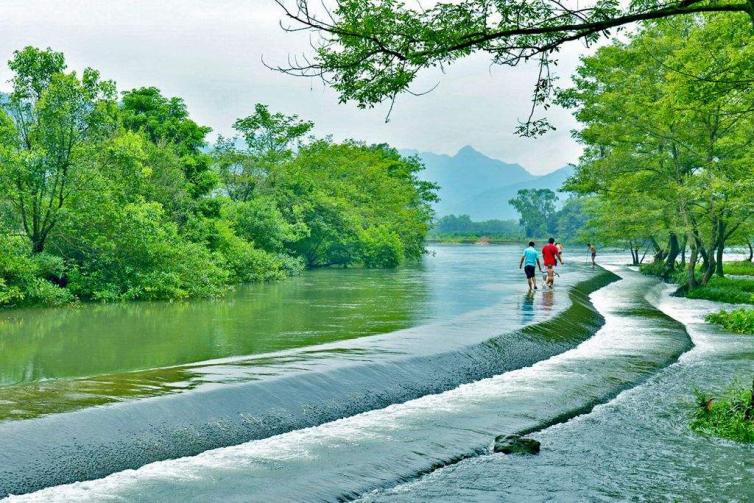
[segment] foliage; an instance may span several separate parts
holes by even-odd
[[[360,237],[361,249],[361,259],[366,267],[375,268],[392,268],[396,267],[403,261],[405,254],[402,241],[397,233],[391,230],[386,226],[375,226],[367,229],[362,232]]]
[[[754,443],[754,399],[752,395],[754,388],[747,388],[734,385],[718,398],[699,391],[695,391],[697,406],[690,424],[691,428],[699,434],[718,437],[744,443]]]
[[[182,98],[165,98],[156,87],[145,87],[124,92],[120,107],[120,119],[124,127],[130,130],[144,133],[148,140],[164,149],[170,148],[178,158],[188,184],[186,188],[193,197],[199,197],[207,194],[217,185],[217,177],[211,169],[209,156],[202,151],[206,144],[205,138],[212,128],[199,125],[189,118],[189,113]]]
[[[710,314],[705,317],[706,321],[720,325],[727,330],[732,332],[746,334],[754,334],[754,309],[738,309],[729,311],[723,310]]]
[[[75,258],[76,266],[69,273],[68,289],[81,298],[106,301],[146,299],[181,299],[191,297],[213,297],[222,293],[228,281],[228,272],[219,265],[219,259],[203,246],[182,239],[175,224],[166,220],[159,203],[127,203],[124,207],[104,206],[95,214],[86,214],[85,220],[70,221],[68,230],[76,231],[77,239],[66,246],[61,244],[60,248],[64,256]]]
[[[348,265],[359,262],[364,240],[371,234],[363,232],[374,226],[382,226],[398,237],[402,246],[404,258],[416,259],[424,253],[424,237],[429,229],[432,216],[430,204],[435,198],[433,184],[419,180],[416,175],[423,167],[415,158],[402,158],[395,150],[384,145],[369,146],[352,142],[333,144],[320,140],[302,148],[294,160],[277,173],[277,185],[280,196],[280,209],[287,221],[304,229],[305,236],[290,245],[289,251],[304,258],[309,266]]]
[[[585,5],[572,4],[549,0],[534,3],[527,0],[467,0],[437,2],[430,6],[395,0],[337,0],[333,9],[321,9],[319,3],[312,0],[276,0],[293,24],[288,31],[308,30],[315,33],[317,42],[312,56],[279,69],[289,74],[321,77],[339,93],[341,101],[355,101],[359,107],[371,107],[384,100],[394,100],[398,94],[411,92],[410,87],[421,70],[446,66],[475,52],[487,52],[494,64],[512,66],[531,59],[539,59],[540,71],[533,90],[532,105],[548,105],[555,76],[549,72],[556,62],[556,53],[562,45],[577,40],[591,46],[602,36],[611,36],[611,30],[637,21],[711,11],[753,13],[746,1],[733,2],[690,0],[677,1],[637,0],[620,4],[612,0],[595,0]],[[539,134],[551,128],[544,118],[535,118],[533,109],[530,117],[518,130],[525,134]],[[734,20],[746,30],[752,22],[738,14]]]
[[[472,221],[468,215],[448,215],[439,219],[434,225],[429,234],[430,238],[436,239],[440,236],[464,236],[468,237],[472,236],[479,237],[483,236],[513,239],[517,239],[520,234],[520,228],[518,222],[511,220],[500,220]]]
[[[276,280],[300,272],[305,266],[350,265],[393,267],[424,253],[424,239],[432,219],[431,202],[436,201],[435,186],[416,177],[423,167],[417,159],[403,157],[386,145],[369,146],[354,142],[338,144],[309,137],[313,123],[270,111],[265,105],[257,105],[252,114],[233,125],[244,140],[220,138],[213,152],[206,152],[208,127],[193,122],[181,97],[165,97],[153,86],[126,91],[118,101],[114,83],[101,80],[95,70],[67,73],[63,54],[29,47],[15,53],[11,63],[13,91],[0,100],[0,254],[0,305],[40,304],[57,305],[83,300],[108,301],[178,299],[219,296],[235,283]]]
[[[0,188],[14,209],[35,252],[42,252],[48,236],[57,223],[71,193],[81,189],[85,182],[80,175],[87,157],[110,126],[114,95],[114,86],[111,82],[100,81],[98,72],[87,68],[79,78],[75,72],[65,73],[66,66],[62,53],[27,47],[15,53],[8,65],[13,73],[11,94],[0,109]]]
[[[520,225],[523,229],[526,237],[542,237],[546,235],[553,235],[557,230],[557,222],[555,218],[556,211],[555,206],[558,199],[557,195],[550,189],[522,189],[518,191],[517,196],[508,202],[517,210],[520,216]]]
[[[68,289],[62,288],[59,284],[64,274],[65,266],[62,260],[58,257],[45,253],[32,254],[30,250],[30,244],[25,236],[0,235],[0,247],[3,251],[0,255],[0,306],[34,304],[39,305],[54,306],[72,303],[75,299]]]
[[[574,78],[574,87],[560,93],[560,104],[577,108],[576,117],[584,126],[576,135],[586,148],[574,177],[566,185],[567,190],[596,196],[594,223],[611,238],[626,241],[635,257],[642,242],[650,243],[655,251],[655,261],[665,260],[665,276],[670,275],[682,246],[689,246],[687,289],[709,282],[713,274],[722,274],[721,258],[725,243],[750,224],[754,210],[748,195],[754,188],[754,149],[749,139],[754,131],[754,116],[751,112],[754,90],[749,84],[753,70],[754,41],[738,15],[681,18],[649,23],[627,42],[602,47],[594,56],[584,58]],[[696,265],[701,258],[705,268],[697,282]],[[667,240],[667,248],[658,243]]]

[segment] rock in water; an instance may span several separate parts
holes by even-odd
[[[538,454],[540,450],[540,442],[535,440],[514,434],[510,435],[501,435],[495,438],[494,451],[506,454]]]

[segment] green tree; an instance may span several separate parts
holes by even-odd
[[[79,78],[75,72],[65,73],[66,65],[62,54],[53,51],[27,47],[15,52],[9,66],[13,73],[11,92],[3,103],[0,112],[0,185],[19,218],[23,230],[30,240],[34,253],[43,251],[48,235],[57,224],[70,194],[83,189],[84,179],[82,168],[100,140],[106,136],[111,127],[114,103],[115,86],[112,82],[100,80],[98,72],[87,68]]]
[[[733,19],[746,29],[754,18],[754,9],[750,1],[696,0],[638,0],[622,3],[611,0],[597,0],[585,5],[549,0],[534,2],[527,0],[477,0],[441,1],[430,7],[397,0],[337,0],[332,9],[323,11],[314,0],[276,0],[292,24],[290,31],[308,30],[318,34],[314,55],[303,59],[302,64],[279,68],[287,73],[324,78],[340,95],[342,101],[355,101],[362,109],[407,92],[421,70],[446,65],[478,51],[489,54],[494,64],[515,66],[524,61],[535,59],[540,63],[539,76],[534,86],[533,105],[547,104],[554,80],[549,70],[561,46],[573,40],[590,45],[620,30],[624,25],[644,20],[672,17],[686,17],[703,12],[747,13],[751,20],[739,15]],[[533,112],[518,131],[525,134],[541,133],[550,128],[545,118],[534,118]]]
[[[207,194],[217,185],[217,177],[211,169],[211,158],[203,150],[206,145],[206,136],[212,129],[208,127],[199,125],[191,119],[183,99],[178,97],[166,98],[156,87],[144,87],[124,92],[120,106],[120,115],[123,125],[129,130],[143,133],[151,142],[164,148],[171,148],[179,158],[187,181],[189,193],[196,198]]]
[[[215,160],[217,169],[228,196],[237,201],[249,201],[257,189],[264,191],[266,185],[271,184],[270,177],[274,178],[276,167],[290,160],[294,154],[294,150],[301,146],[313,128],[312,122],[302,120],[296,115],[287,116],[281,113],[271,113],[266,105],[256,103],[254,113],[244,118],[236,120],[233,127],[241,137],[227,138],[220,137],[215,146]],[[237,147],[243,141],[244,148]]]
[[[517,192],[517,196],[508,202],[518,211],[520,218],[520,224],[524,231],[527,237],[540,237],[546,235],[554,234],[557,229],[555,217],[556,209],[555,205],[558,199],[557,195],[551,189],[522,189]]]
[[[742,26],[738,18],[727,16],[704,17],[669,20],[648,25],[626,44],[617,43],[599,50],[595,56],[584,59],[574,79],[575,87],[561,94],[562,104],[578,107],[576,116],[585,126],[577,133],[586,148],[575,176],[566,186],[571,191],[594,194],[611,203],[603,206],[606,211],[622,210],[614,217],[654,223],[645,226],[647,239],[655,246],[657,260],[666,260],[665,275],[672,273],[682,243],[690,247],[688,266],[688,287],[696,287],[698,258],[703,262],[701,282],[705,284],[715,272],[722,274],[721,259],[726,240],[752,217],[752,208],[749,196],[753,181],[751,136],[754,131],[754,118],[750,112],[754,97],[751,85],[753,44],[749,28]],[[657,242],[664,235],[669,243],[664,247]]]
[[[423,167],[416,158],[403,158],[395,150],[384,145],[368,146],[352,142],[335,145],[321,139],[302,148],[294,160],[281,171],[278,186],[279,207],[287,220],[305,228],[304,237],[291,244],[290,251],[303,257],[309,266],[347,265],[364,261],[364,248],[366,241],[385,238],[382,242],[391,243],[396,235],[402,245],[402,254],[405,258],[416,259],[424,253],[424,238],[431,224],[432,214],[431,204],[436,198],[435,185],[418,179],[417,174]],[[382,231],[369,231],[374,226],[382,226]]]

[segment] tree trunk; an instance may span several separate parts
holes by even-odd
[[[32,252],[35,253],[41,253],[44,249],[44,241],[42,238],[38,237],[33,237],[32,240]]]
[[[717,251],[716,263],[715,274],[719,277],[724,277],[723,262],[724,243],[719,243]]]
[[[665,252],[660,245],[659,245],[654,237],[651,237],[650,240],[655,252],[654,258],[654,262],[659,262],[665,259]]]
[[[698,249],[695,243],[692,242],[690,246],[690,253],[688,265],[687,270],[687,281],[688,291],[692,290],[698,286],[696,278],[696,265],[698,257]]]
[[[681,268],[685,267],[686,265],[686,250],[688,241],[688,237],[684,235],[683,240],[681,243]]]
[[[754,262],[754,248],[752,245],[751,241],[748,241],[747,239],[747,243],[749,250],[749,254],[748,261],[752,262],[753,260]]]
[[[718,226],[718,239],[717,246],[716,263],[715,274],[719,277],[724,277],[723,262],[723,256],[725,244],[726,236],[726,225],[721,221]]]
[[[671,276],[675,270],[675,262],[678,255],[680,251],[678,238],[675,233],[671,233],[669,237],[668,252],[666,257],[665,264],[663,272],[663,278],[666,280],[671,277]]]

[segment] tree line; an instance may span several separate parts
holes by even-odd
[[[421,256],[432,217],[431,203],[436,200],[436,186],[416,177],[422,166],[417,159],[402,157],[388,145],[368,145],[355,141],[338,142],[312,136],[313,123],[257,105],[251,114],[233,124],[236,135],[208,145],[209,127],[195,123],[181,98],[164,96],[156,87],[145,87],[118,93],[115,83],[89,68],[80,73],[68,70],[63,53],[28,47],[15,52],[8,66],[12,72],[10,93],[0,95],[0,305],[69,303],[78,299],[106,301],[140,299],[174,299],[218,296],[234,283],[279,279],[308,267],[363,265],[367,267],[391,267]]]

